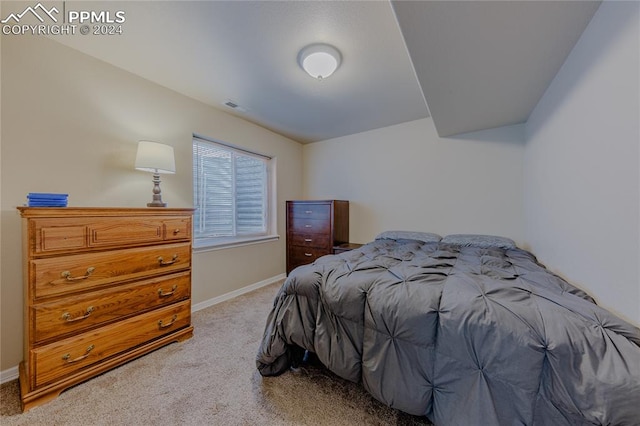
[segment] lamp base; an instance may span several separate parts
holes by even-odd
[[[147,207],[166,207],[167,205],[167,203],[159,202],[154,202],[156,201],[149,203],[147,203]]]
[[[147,203],[147,207],[166,207],[167,203],[163,202],[161,196],[160,182],[160,178],[158,173],[154,173],[153,180],[154,185],[153,192],[153,198],[151,203]]]

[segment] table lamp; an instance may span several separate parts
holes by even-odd
[[[151,203],[147,203],[147,207],[166,207],[167,203],[162,202],[160,184],[160,178],[159,174],[175,174],[175,168],[174,150],[172,146],[149,141],[139,141],[137,151],[135,166],[136,169],[153,173],[153,199]]]

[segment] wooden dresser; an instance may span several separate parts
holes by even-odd
[[[287,271],[287,275],[298,266],[311,263],[321,256],[333,253],[333,246],[348,242],[349,238],[349,201],[337,200],[328,200],[308,201],[286,201]]]
[[[20,365],[20,385],[23,410],[27,410],[58,396],[63,390],[169,343],[192,337],[191,312],[191,224],[193,209],[111,208],[39,208],[19,207],[23,224],[23,250],[25,303],[24,360]]]

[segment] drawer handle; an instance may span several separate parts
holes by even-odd
[[[312,242],[312,239],[304,239],[305,242]]]
[[[166,324],[163,324],[163,321],[161,320],[158,321],[158,325],[160,329],[169,327],[173,325],[177,319],[177,314],[174,314],[170,323]]]
[[[310,228],[313,226],[309,224],[307,224],[306,223],[305,228]]]
[[[305,256],[310,257],[313,255],[310,253],[304,253]]]
[[[62,319],[66,321],[67,322],[73,322],[85,319],[89,317],[94,310],[94,306],[90,306],[86,309],[86,313],[82,316],[73,319],[70,313],[66,312],[62,315]]]
[[[174,235],[176,235],[180,233],[180,229],[175,229],[173,232]]]
[[[310,210],[308,210],[304,212],[307,214],[311,214],[314,212]]]
[[[95,270],[95,267],[89,267],[87,270],[85,275],[78,277],[72,277],[72,273],[69,271],[65,271],[61,273],[61,276],[67,280],[68,281],[75,281],[87,279]]]
[[[178,254],[174,254],[171,261],[164,261],[162,256],[158,257],[158,259],[159,265],[164,266],[175,264],[178,258]]]
[[[178,285],[174,284],[171,291],[165,294],[162,288],[159,288],[157,292],[158,292],[159,297],[166,297],[170,296],[174,294],[177,288],[177,286]]]
[[[71,356],[70,353],[65,354],[62,358],[66,363],[74,363],[83,360],[89,356],[90,352],[94,349],[94,345],[93,344],[88,347],[87,348],[85,354],[79,357],[74,359],[70,359]]]

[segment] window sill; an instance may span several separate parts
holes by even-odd
[[[193,252],[195,253],[211,251],[244,246],[279,240],[279,235],[268,235],[264,236],[242,238],[224,239],[217,238],[203,239],[198,241],[194,240],[193,243]]]

